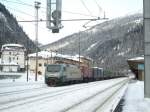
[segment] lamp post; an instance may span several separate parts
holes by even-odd
[[[35,12],[36,10],[35,15],[36,15],[35,18],[36,22],[35,23],[35,36],[36,50],[36,62],[35,75],[35,81],[37,81],[38,65],[38,9],[41,7],[39,5],[42,3],[35,1]]]

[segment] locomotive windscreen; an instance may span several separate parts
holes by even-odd
[[[47,72],[59,72],[61,70],[61,66],[59,65],[50,65],[48,66],[47,67]]]

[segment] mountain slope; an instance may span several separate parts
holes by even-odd
[[[35,46],[34,44],[25,33],[22,28],[18,25],[17,21],[13,16],[13,15],[9,13],[9,12],[5,7],[5,6],[0,3],[0,49],[3,44],[12,43],[16,43],[24,45],[27,48],[29,48],[29,51],[32,52],[35,50]]]
[[[131,57],[140,56],[144,54],[144,47],[143,26],[143,19],[142,14],[136,14],[132,15],[107,21],[103,23],[97,25],[85,31],[74,34],[64,38],[56,42],[42,47],[43,49],[47,49],[47,48],[56,50],[63,53],[64,54],[70,54],[75,55],[79,53],[79,42],[80,44],[80,49],[81,55],[88,56],[94,59],[95,63],[99,66],[110,70],[113,72],[118,72],[128,68],[128,66],[126,60]]]

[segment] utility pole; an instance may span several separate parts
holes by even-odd
[[[37,81],[38,65],[38,9],[40,8],[40,4],[42,3],[35,1],[35,21],[36,19],[35,26],[35,36],[36,50],[36,63],[35,67],[36,65],[35,70],[35,81]]]
[[[144,97],[149,98],[150,98],[150,0],[145,0],[143,1],[143,5],[144,11],[143,9],[144,13],[143,11],[144,23],[144,44],[145,48],[144,61],[145,61],[144,64],[145,62],[144,73],[145,73],[144,76]]]
[[[81,35],[79,31],[79,44],[78,42],[79,46],[79,69],[80,67],[80,37]]]
[[[50,50],[51,56],[51,65],[53,63],[52,60],[52,50]]]
[[[29,70],[28,70],[29,69],[29,63],[28,62],[29,62],[29,57],[28,57],[28,54],[29,54],[29,49],[28,46],[27,47],[26,59],[27,59],[27,83],[29,80],[28,80],[29,79]],[[27,44],[27,45],[29,45]],[[28,41],[28,40],[27,40]],[[28,43],[28,42],[27,43]]]

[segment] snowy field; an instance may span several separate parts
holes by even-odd
[[[144,99],[144,82],[142,81],[132,81],[129,85],[127,91],[125,95],[125,100],[123,110],[123,112],[150,112],[150,99]]]
[[[67,86],[57,87],[48,87],[48,86],[44,84],[44,82],[43,78],[38,77],[40,80],[37,82],[33,82],[35,81],[31,79],[29,83],[25,82],[26,80],[25,81],[26,76],[23,77],[12,82],[11,80],[4,80],[7,82],[1,81],[0,84],[0,112],[109,112],[115,109],[116,106],[126,89],[128,84],[128,78],[121,78],[102,81],[93,82],[80,84],[76,84]]]

